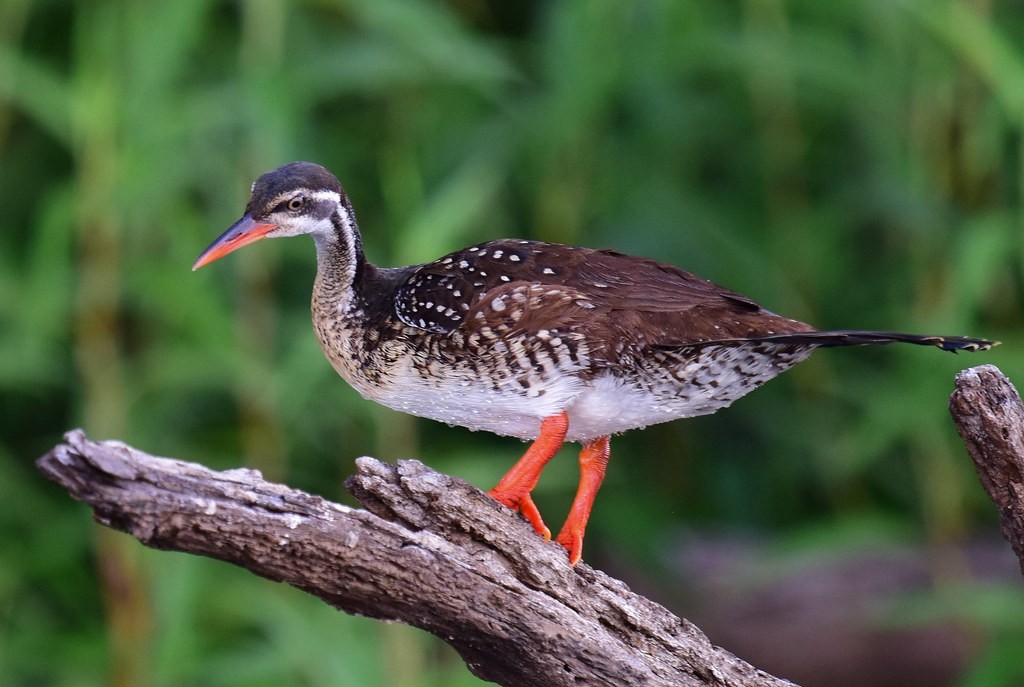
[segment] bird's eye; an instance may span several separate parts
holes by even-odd
[[[287,207],[289,211],[295,212],[299,211],[304,207],[305,199],[303,196],[297,196],[287,201]]]

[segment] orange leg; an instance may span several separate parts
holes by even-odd
[[[610,454],[610,438],[606,436],[598,439],[584,446],[579,457],[581,475],[578,489],[565,523],[556,541],[568,550],[571,565],[575,565],[581,559],[584,534],[594,501],[603,480]]]
[[[551,535],[530,495],[537,483],[544,467],[563,445],[568,428],[568,418],[565,411],[542,420],[539,435],[520,459],[488,494],[500,503],[522,513],[540,535],[549,540]]]

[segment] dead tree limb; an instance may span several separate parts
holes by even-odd
[[[1008,540],[1020,561],[1024,573],[1024,405],[1017,390],[998,368],[992,365],[982,365],[962,371],[956,377],[956,387],[950,399],[950,410],[960,435],[965,442],[983,487],[998,508],[1003,535]]]
[[[352,509],[263,479],[257,472],[245,469],[216,472],[193,463],[151,456],[118,442],[93,442],[77,429],[37,462],[43,473],[93,508],[96,521],[130,534],[147,546],[208,556],[241,566],[261,576],[293,585],[349,613],[402,622],[425,629],[451,643],[478,677],[507,686],[631,685],[670,686],[709,685],[762,687],[792,684],[758,670],[710,642],[695,626],[631,591],[623,583],[583,564],[570,568],[563,548],[542,541],[522,519],[463,481],[433,471],[415,460],[391,465],[363,457],[346,485],[367,509]]]

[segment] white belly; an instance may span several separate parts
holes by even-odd
[[[482,430],[505,436],[512,436],[527,440],[537,438],[541,420],[560,413],[584,392],[582,383],[575,377],[562,377],[547,385],[542,393],[527,394],[512,381],[497,389],[482,383],[478,377],[468,370],[451,370],[441,378],[426,379],[407,365],[399,365],[389,371],[386,383],[372,386],[361,385],[353,380],[348,380],[364,397],[396,410],[466,428],[475,431]]]
[[[394,378],[387,388],[357,389],[367,398],[399,411],[467,428],[473,431],[481,430],[531,441],[537,437],[541,420],[565,411],[570,419],[566,441],[588,442],[597,438],[676,419],[710,413],[732,401],[720,403],[702,395],[685,398],[657,399],[651,394],[608,374],[585,383],[573,378],[565,378],[549,386],[541,396],[529,397],[483,387],[470,379],[452,380],[439,386],[425,385],[420,377]]]

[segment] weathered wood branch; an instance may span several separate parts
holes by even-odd
[[[78,429],[37,462],[42,472],[92,508],[98,522],[130,534],[148,546],[203,555],[233,563],[264,577],[293,585],[347,612],[416,625],[444,639],[456,649],[476,676],[508,686],[615,685],[686,686],[709,685],[762,687],[792,684],[760,671],[713,644],[695,626],[629,590],[625,584],[583,564],[570,568],[563,548],[542,541],[522,519],[465,482],[433,471],[415,460],[390,465],[363,457],[346,485],[367,509],[352,509],[282,485],[266,482],[257,472],[245,469],[216,472],[196,464],[151,456],[118,442],[92,442]]]
[[[950,399],[950,410],[960,435],[965,442],[983,487],[998,508],[1003,536],[1008,540],[1020,561],[1024,574],[1024,405],[1017,390],[998,368],[992,365],[983,365],[964,370],[956,376],[955,389]]]

